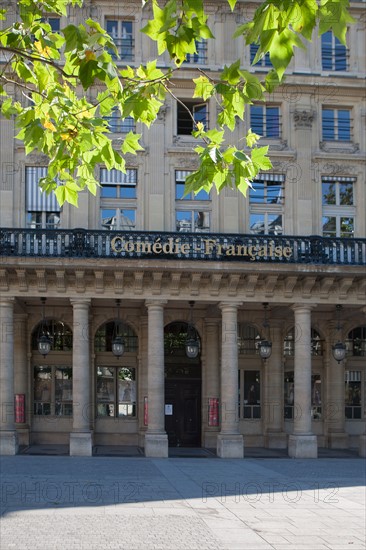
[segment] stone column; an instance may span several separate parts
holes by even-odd
[[[312,433],[311,428],[312,419],[311,418],[311,307],[297,304],[293,307],[295,314],[295,346],[294,369],[294,433],[289,436],[289,445],[288,452],[290,457],[299,458],[317,458],[317,437]]]
[[[20,445],[29,445],[30,440],[29,433],[30,416],[32,413],[32,402],[30,393],[28,389],[29,373],[28,356],[27,343],[28,345],[27,323],[28,315],[23,313],[14,315],[14,332],[16,344],[14,350],[14,394],[25,394],[25,422],[21,424],[16,424],[19,442]]]
[[[145,437],[145,456],[150,457],[168,457],[168,439],[165,429],[164,400],[165,381],[164,374],[164,307],[165,301],[151,300],[146,302],[148,310],[148,419],[148,428]]]
[[[73,307],[73,430],[70,434],[70,456],[92,456],[92,437],[90,427],[91,404],[90,401],[90,384],[91,378],[89,330],[89,315],[90,299],[72,299],[71,303]]]
[[[219,358],[219,324],[220,320],[212,318],[205,321],[205,330],[206,336],[204,354],[204,362],[203,366],[204,372],[203,413],[203,424],[204,428],[203,441],[204,448],[216,448],[217,442],[217,435],[220,427],[210,426],[208,417],[209,411],[209,399],[219,399],[220,385]]]
[[[14,298],[2,298],[0,301],[0,397],[0,455],[15,455],[18,451],[18,440],[14,422],[14,359],[13,355],[14,347]]]
[[[222,345],[221,376],[221,398],[220,402],[221,418],[221,430],[217,440],[217,455],[222,458],[243,458],[244,450],[243,436],[239,434],[238,411],[238,359],[237,336],[237,310],[239,304],[221,303],[220,306],[222,313]]]
[[[280,324],[271,320],[270,338],[272,342],[272,355],[265,361],[264,370],[265,389],[264,393],[265,397],[264,408],[265,434],[265,445],[269,448],[276,448],[287,449],[287,436],[283,430],[283,410],[284,406],[283,399],[284,380],[283,367],[283,336]]]

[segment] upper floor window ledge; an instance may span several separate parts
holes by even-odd
[[[338,141],[340,142],[326,141],[321,141],[319,145],[321,151],[328,153],[343,153],[348,154],[352,153],[354,154],[360,152],[360,147],[358,143],[346,142]]]

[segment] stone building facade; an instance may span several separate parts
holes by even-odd
[[[78,210],[66,204],[60,209],[53,197],[44,198],[36,187],[48,166],[42,155],[25,155],[23,144],[15,139],[14,121],[0,119],[1,148],[0,209],[0,357],[1,453],[13,454],[26,445],[68,443],[71,455],[91,455],[95,445],[139,445],[147,456],[168,456],[170,446],[193,446],[215,449],[219,457],[244,457],[246,447],[287,448],[291,457],[317,457],[318,447],[357,449],[365,457],[366,379],[366,303],[365,56],[365,3],[351,2],[351,10],[357,21],[350,29],[346,49],[329,33],[311,43],[306,51],[297,51],[284,85],[271,95],[266,104],[252,105],[244,122],[237,125],[233,139],[239,141],[249,127],[263,136],[262,142],[268,145],[274,169],[259,176],[247,198],[228,188],[222,192],[183,197],[184,178],[196,167],[189,124],[178,104],[168,99],[152,129],[136,127],[143,137],[144,152],[128,159],[128,171],[123,176],[100,167],[101,187],[96,197],[82,193]],[[216,41],[201,45],[175,77],[175,94],[201,122],[214,121],[216,104],[193,100],[190,78],[199,66],[212,74],[237,59],[248,69],[256,51],[231,38],[238,22],[247,20],[259,2],[238,2],[238,11],[232,16],[227,4],[213,0],[206,3]],[[69,21],[81,21],[89,14],[104,24],[120,48],[121,64],[139,65],[151,59],[152,44],[140,31],[149,15],[141,12],[140,2],[100,2],[88,1],[82,10],[70,10]],[[116,141],[134,126],[134,122],[110,117],[110,127]],[[199,355],[188,359],[184,350],[188,333],[199,341]],[[38,350],[38,341],[44,333],[52,338],[51,352],[43,356]],[[125,346],[121,357],[113,355],[111,344],[118,331]],[[338,341],[346,346],[346,357],[338,363],[332,351]],[[258,352],[263,339],[272,343],[271,355],[264,361]],[[268,68],[268,58],[249,69],[259,75]],[[52,26],[65,25],[67,20],[52,18]]]

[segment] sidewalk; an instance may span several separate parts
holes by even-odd
[[[144,457],[112,457],[96,456],[88,458],[20,455],[13,457],[2,457],[0,461],[1,505],[0,550],[71,550],[144,549],[191,550],[195,549],[296,550],[365,550],[365,495],[366,463],[364,459],[344,458],[305,460],[265,458],[261,459],[227,460],[212,458],[188,458],[148,459]]]

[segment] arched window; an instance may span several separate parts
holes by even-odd
[[[349,332],[347,337],[346,342],[347,355],[351,356],[360,357],[366,357],[366,326],[361,326],[354,329]]]
[[[311,331],[311,356],[322,356],[323,354],[324,342],[320,335],[316,330],[312,328]],[[284,340],[284,356],[294,356],[295,348],[295,330],[293,327],[287,334]]]
[[[68,325],[61,321],[53,319],[49,319],[38,324],[32,332],[31,342],[32,350],[38,352],[33,355],[33,414],[37,416],[72,416],[72,376],[71,353],[65,354],[62,364],[54,364],[54,359],[49,354],[46,358],[42,358],[38,351],[38,340],[42,332],[46,333],[51,342],[51,352],[71,352],[73,339],[72,331]],[[69,362],[64,360],[69,355]]]
[[[188,331],[189,325],[185,322],[178,321],[168,324],[164,329],[164,350],[166,355],[186,356],[185,347],[188,335]],[[192,326],[192,335],[198,340],[199,344],[199,349],[201,349],[201,344],[199,335],[196,329]]]
[[[51,341],[51,351],[72,351],[72,332],[69,326],[63,322],[53,319],[49,319],[39,323],[32,332],[32,350],[38,350],[38,340],[42,332],[44,331]]]
[[[112,342],[115,330],[115,321],[111,321],[104,324],[96,331],[94,343],[95,345],[95,352],[112,352]],[[136,352],[138,345],[138,338],[133,329],[127,323],[120,322],[119,334],[120,334],[124,342],[125,348],[125,352]]]
[[[238,345],[238,350],[239,354],[259,355],[258,347],[261,340],[261,336],[255,326],[245,323],[238,323],[238,337],[237,341]]]

